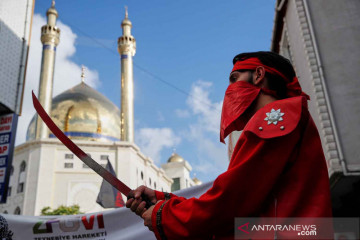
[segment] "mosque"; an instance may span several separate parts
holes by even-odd
[[[53,0],[52,6],[47,10],[47,24],[41,28],[41,38],[43,49],[38,98],[43,107],[50,115],[59,128],[83,150],[104,167],[109,159],[116,172],[117,177],[131,188],[135,188],[141,185],[145,185],[157,190],[169,192],[201,184],[200,180],[190,177],[191,167],[189,163],[180,156],[174,152],[167,162],[160,167],[156,166],[152,159],[144,155],[134,141],[133,84],[133,57],[136,51],[136,40],[131,34],[132,24],[128,17],[127,11],[121,25],[123,33],[118,40],[118,49],[121,60],[121,109],[100,93],[86,84],[84,70],[79,78],[79,84],[53,98],[52,91],[55,62],[56,47],[59,43],[60,30],[56,25],[58,14]],[[83,213],[94,212],[104,210],[95,202],[103,179],[84,164],[51,133],[41,119],[35,115],[29,125],[27,132],[26,142],[15,148],[8,193],[7,203],[0,205],[0,212],[12,214],[31,215],[39,215],[44,207],[56,208],[62,205],[69,206],[77,203]]]

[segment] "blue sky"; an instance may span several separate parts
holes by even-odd
[[[80,66],[84,64],[87,69],[87,82],[107,97],[118,106],[120,105],[120,59],[117,50],[117,39],[122,33],[120,25],[124,17],[124,5],[128,6],[129,18],[133,24],[132,33],[137,42],[137,51],[134,58],[135,108],[135,142],[145,154],[153,158],[158,166],[165,163],[175,147],[177,153],[190,162],[197,177],[203,181],[211,180],[227,169],[228,161],[226,153],[226,146],[219,142],[219,125],[222,101],[228,82],[228,76],[232,66],[232,59],[237,53],[270,49],[274,15],[275,0],[255,0],[251,1],[237,0],[215,1],[211,0],[181,1],[159,1],[77,0],[75,1],[56,1],[56,8],[59,13],[58,25],[61,29],[60,43],[57,50],[54,84],[54,96],[71,87],[80,83]],[[51,0],[36,0],[26,85],[25,102],[31,88],[37,91],[41,57],[40,28],[45,23],[46,11],[51,4]],[[34,112],[25,110],[20,120],[23,126],[18,129],[17,144],[23,143],[26,126]]]

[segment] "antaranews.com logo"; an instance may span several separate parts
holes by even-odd
[[[338,233],[351,232],[353,236],[359,236],[359,218],[339,218],[335,219],[331,218],[235,218],[235,239],[335,239]]]
[[[249,231],[254,232],[260,232],[258,231],[266,232],[283,232],[292,231],[302,236],[316,236],[317,234],[316,229],[316,225],[268,225],[263,224],[253,225],[251,229],[249,229],[249,226],[250,222],[248,222],[238,227],[238,231],[239,230],[247,234],[251,234],[250,233]]]

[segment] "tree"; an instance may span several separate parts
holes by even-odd
[[[78,205],[73,205],[68,207],[63,205],[62,205],[57,208],[58,209],[51,210],[51,208],[49,207],[44,207],[41,211],[41,215],[70,215],[83,214],[83,212],[80,212],[80,206]]]

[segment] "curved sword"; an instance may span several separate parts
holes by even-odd
[[[61,131],[52,120],[43,108],[35,95],[33,91],[32,93],[33,104],[38,114],[44,122],[56,137],[72,152],[82,161],[99,175],[105,180],[118,190],[129,198],[133,198],[133,192],[130,188],[117,178],[95,161],[90,157],[82,150]],[[146,202],[146,208],[148,209],[153,203],[149,200],[148,200],[146,196],[142,195],[142,199]]]

